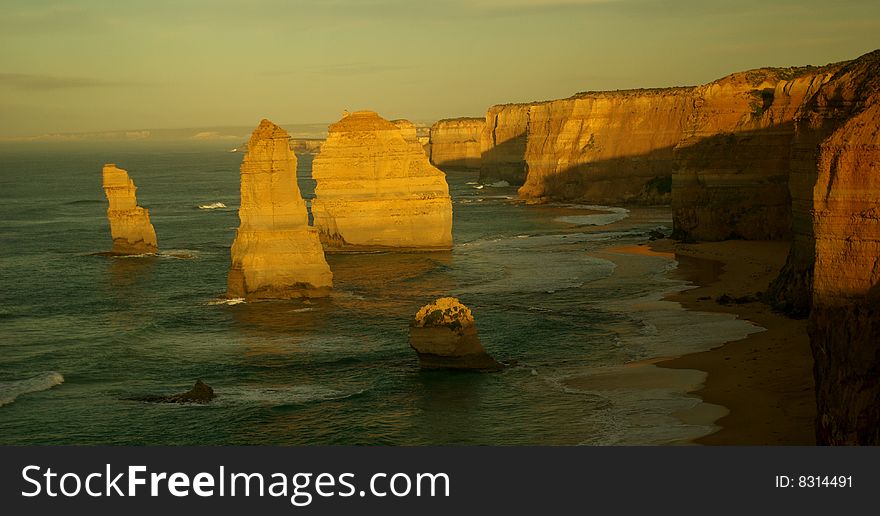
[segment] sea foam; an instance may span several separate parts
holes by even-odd
[[[0,406],[7,405],[13,403],[20,395],[47,390],[64,382],[64,377],[59,373],[51,371],[42,373],[26,379],[0,382]]]

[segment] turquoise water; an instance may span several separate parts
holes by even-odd
[[[670,386],[602,391],[578,390],[565,382],[639,360],[718,344],[727,333],[747,330],[728,318],[690,313],[656,301],[662,293],[682,287],[664,274],[675,262],[658,258],[622,257],[628,274],[617,278],[614,262],[593,255],[610,247],[644,242],[646,230],[671,226],[669,210],[621,210],[597,217],[575,206],[530,207],[514,201],[515,188],[479,187],[474,173],[454,172],[447,175],[454,202],[454,251],[445,253],[328,255],[334,275],[334,295],[314,302],[223,303],[230,245],[238,222],[238,168],[242,155],[215,144],[28,144],[0,148],[0,444],[570,444],[671,443],[712,430],[680,424],[670,413],[700,402]],[[484,346],[499,360],[517,360],[520,365],[496,374],[421,372],[407,341],[407,322],[420,306],[445,294],[457,296],[473,310]],[[100,168],[107,161],[127,169],[137,185],[139,204],[149,208],[162,252],[158,257],[111,258],[93,255],[111,246]],[[200,377],[220,396],[208,406],[147,404],[123,399],[144,394],[167,394],[187,390]],[[304,197],[312,197],[311,156],[300,156],[298,173]],[[220,201],[228,207],[208,211],[197,206]]]

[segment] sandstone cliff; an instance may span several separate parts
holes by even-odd
[[[430,164],[418,141],[407,139],[398,127],[370,111],[357,111],[330,125],[328,138],[313,162],[312,174],[317,184],[312,205],[314,224],[319,230],[325,247],[332,251],[356,251],[393,248],[416,249],[449,249],[452,245],[452,206],[444,173]]]
[[[136,192],[137,188],[125,170],[118,168],[113,164],[105,164],[102,171],[102,181],[104,191],[109,203],[107,214],[109,219],[113,244],[110,254],[123,255],[152,254],[158,251],[156,233],[150,221],[148,210],[137,205]]]
[[[768,68],[733,74],[694,90],[694,108],[686,125],[686,134],[676,148],[672,189],[675,236],[686,239],[705,240],[720,240],[733,238],[756,239],[786,239],[791,235],[791,202],[788,186],[792,140],[794,136],[794,118],[803,104],[817,92],[839,66],[831,65],[823,68]]]
[[[481,162],[481,137],[485,124],[485,118],[458,118],[440,120],[431,127],[430,134],[432,164],[442,169],[479,169]]]
[[[499,363],[486,353],[478,337],[473,316],[469,308],[464,305],[456,298],[447,297],[438,299],[420,309],[410,324],[410,345],[418,354],[420,366],[425,369],[464,369],[494,371],[502,369],[503,365]]]
[[[519,191],[520,197],[533,201],[560,200],[580,200],[599,203],[669,203],[669,177],[672,172],[673,150],[683,136],[693,105],[691,88],[662,89],[585,93],[566,99],[534,104],[530,106],[528,135],[525,156],[528,172],[525,183]]]
[[[802,306],[811,296],[810,333],[815,365],[818,413],[817,438],[823,444],[880,444],[880,280],[880,53],[880,49],[847,64],[811,99],[797,122],[798,136],[794,151],[797,162],[792,183],[795,214],[799,223],[789,260],[779,280],[791,306]]]
[[[676,237],[688,239],[715,240],[730,238],[778,239],[790,236],[791,214],[788,180],[790,144],[794,134],[793,119],[798,110],[840,66],[832,65],[821,68],[768,68],[733,74],[705,86],[583,93],[562,100],[493,106],[488,110],[481,138],[481,181],[506,180],[512,184],[521,184],[520,197],[531,202],[566,201],[608,203],[674,204]]]
[[[252,134],[241,168],[241,202],[239,210],[240,225],[231,249],[232,264],[228,275],[228,296],[249,299],[312,297],[327,296],[332,284],[332,277],[316,230],[308,226],[308,214],[296,181],[296,158],[289,148],[288,135],[285,130],[264,119]]]
[[[408,120],[402,119],[398,119],[390,121],[399,129],[401,134],[407,142],[414,143],[418,142],[417,130],[415,124]]]
[[[527,169],[525,158],[529,127],[529,115],[532,104],[508,104],[493,106],[488,109],[480,139],[480,182],[489,183],[501,180],[506,181],[512,185],[522,185],[526,179]]]

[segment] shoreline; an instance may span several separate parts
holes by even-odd
[[[715,445],[815,445],[814,422],[816,415],[814,386],[812,372],[813,362],[806,330],[807,321],[793,319],[772,311],[768,305],[756,300],[718,304],[717,299],[724,295],[740,298],[765,291],[784,263],[788,252],[789,242],[735,241],[683,244],[663,239],[643,245],[617,251],[674,256],[680,265],[669,276],[694,283],[696,287],[667,295],[663,299],[678,302],[685,310],[728,313],[766,329],[741,339],[733,340],[709,350],[656,361],[659,368],[703,371],[708,375],[702,386],[690,392],[704,401],[696,407],[674,415],[685,422],[704,418],[702,405],[721,405],[729,411],[713,423],[719,430],[693,440],[694,444]]]

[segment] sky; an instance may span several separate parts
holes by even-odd
[[[316,123],[337,121],[343,110],[373,109],[385,117],[425,121],[461,116],[482,116],[490,105],[567,97],[579,91],[703,84],[733,72],[765,66],[818,65],[850,59],[880,47],[880,3],[876,0],[828,1],[806,0],[432,0],[192,0],[106,1],[0,0],[0,138],[52,133],[219,126],[255,126],[263,116],[280,123]]]

